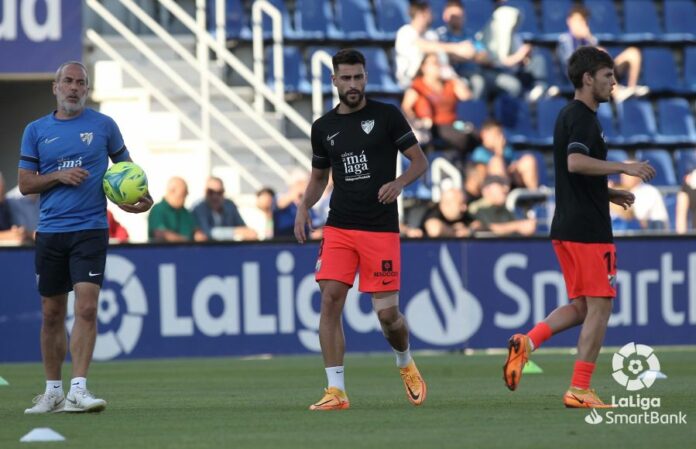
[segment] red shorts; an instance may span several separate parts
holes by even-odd
[[[340,229],[335,227],[325,226],[316,266],[316,280],[336,280],[352,286],[354,282],[356,271],[359,271],[360,280],[359,285],[359,291],[367,293],[386,291],[398,291],[400,287],[400,237],[398,233]]]
[[[616,252],[615,245],[610,243],[584,243],[567,241],[553,240],[553,245],[562,270],[569,298],[573,299],[586,296],[615,298],[616,294],[615,286],[616,280]]]

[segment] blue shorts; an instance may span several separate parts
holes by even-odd
[[[80,282],[89,282],[101,286],[103,282],[108,242],[108,229],[98,229],[71,232],[53,233],[36,232],[35,268],[39,293],[44,297],[55,296],[67,293],[73,290],[73,285]]]

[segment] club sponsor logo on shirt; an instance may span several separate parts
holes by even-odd
[[[83,166],[82,157],[75,159],[61,158],[57,160],[57,170],[64,170],[77,167]]]
[[[366,134],[369,134],[374,127],[375,121],[376,120],[367,120],[361,122],[361,126],[363,130]]]
[[[84,144],[85,143],[88,147],[90,145],[93,139],[93,133],[91,132],[84,132],[80,133],[80,138]]]
[[[368,160],[364,150],[358,155],[354,155],[353,152],[348,152],[341,154],[342,161],[344,166],[345,180],[349,182],[360,180],[368,179],[372,176],[369,171]]]

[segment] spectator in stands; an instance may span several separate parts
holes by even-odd
[[[208,239],[217,240],[257,240],[257,232],[248,227],[241,216],[236,205],[232,200],[225,198],[225,190],[223,180],[217,177],[210,177],[206,182],[206,189],[204,199],[195,206],[192,211],[198,226]]]
[[[423,0],[416,0],[411,2],[409,9],[411,22],[402,26],[397,32],[395,43],[396,59],[396,78],[399,85],[405,89],[410,86],[426,53],[441,53],[444,59],[446,55],[454,55],[464,59],[469,59],[474,56],[475,50],[471,42],[466,41],[455,43],[449,43],[439,42],[437,33],[429,28],[432,22],[432,13],[429,3]]]
[[[23,227],[28,235],[33,239],[38,224],[40,211],[39,206],[39,194],[34,194],[22,195],[17,187],[8,193],[6,201],[9,207],[13,222],[16,226]]]
[[[129,236],[128,232],[125,227],[120,224],[115,218],[111,212],[111,211],[107,209],[107,218],[109,229],[109,241],[117,243],[124,243],[129,240]]]
[[[528,153],[517,157],[511,146],[507,144],[502,125],[498,122],[492,119],[485,121],[481,128],[480,135],[482,144],[474,150],[471,160],[476,166],[481,179],[490,174],[499,176],[510,177],[514,186],[522,187],[533,190],[538,188],[538,168],[536,158]]]
[[[485,177],[485,171],[479,171],[476,164],[470,162],[466,164],[464,171],[464,184],[465,202],[469,205],[472,203],[481,199],[481,191]]]
[[[563,73],[567,73],[567,64],[570,57],[575,50],[582,46],[598,46],[598,40],[591,32],[588,21],[591,12],[582,5],[575,5],[569,10],[566,21],[569,30],[558,37],[557,55],[563,69]],[[638,85],[641,67],[642,56],[640,50],[633,46],[625,49],[614,58],[616,76],[627,74],[626,86],[616,85],[612,94],[615,101],[620,102],[634,95],[640,96],[649,93],[649,87]]]
[[[451,187],[442,191],[440,201],[429,210],[424,217],[423,228],[427,236],[432,238],[441,237],[468,237],[471,233],[471,227],[474,222],[474,218],[468,213],[465,199],[465,195],[462,189],[457,187]]]
[[[450,56],[450,62],[456,73],[468,81],[472,91],[472,95],[474,99],[486,98],[500,92],[504,92],[511,96],[516,97],[521,93],[522,87],[518,78],[508,72],[495,68],[491,59],[483,44],[473,33],[479,30],[468,30],[465,25],[466,16],[464,7],[461,0],[448,0],[443,11],[443,20],[445,25],[436,30],[441,41],[451,43],[468,42],[475,48],[472,57],[464,58],[454,55]]]
[[[662,195],[658,189],[653,185],[644,183],[640,178],[622,174],[620,177],[621,188],[629,191],[634,194],[634,202],[632,208],[626,208],[614,207],[621,217],[626,220],[636,219],[640,225],[641,229],[648,230],[670,230],[670,225],[667,210]],[[626,160],[626,163],[635,163],[638,161],[632,160]]]
[[[4,178],[0,172],[0,244],[20,244],[29,238],[24,228],[15,224],[10,213],[10,207],[6,199]]]
[[[262,225],[260,228],[256,228],[257,234],[261,240],[273,239],[274,235],[273,233],[274,227],[273,212],[276,194],[274,190],[269,187],[265,187],[258,191],[256,195],[256,208],[261,212],[262,220]]]
[[[206,241],[207,237],[198,227],[194,216],[184,205],[188,192],[186,181],[179,177],[174,177],[169,180],[164,197],[159,203],[153,206],[148,217],[148,234],[150,239],[160,242]]]
[[[676,210],[676,232],[679,234],[684,234],[696,228],[696,169],[686,175],[681,190],[677,195]]]
[[[402,104],[402,108],[405,115],[417,130],[429,132],[432,144],[436,147],[456,150],[462,159],[465,152],[471,151],[472,146],[472,132],[456,126],[456,105],[458,101],[465,101],[471,97],[471,93],[465,84],[458,78],[442,79],[440,62],[436,54],[428,53],[423,60],[417,73],[411,85],[405,92]]]
[[[290,173],[288,185],[288,190],[277,198],[274,207],[273,215],[274,229],[274,238],[283,237],[290,237],[294,236],[294,227],[297,208],[303,198],[304,192],[309,181],[309,175],[304,169],[295,169]],[[314,223],[314,211],[310,210],[310,211]]]
[[[534,234],[536,227],[536,221],[533,219],[517,219],[511,211],[507,209],[505,205],[509,189],[509,181],[505,178],[500,176],[488,175],[484,181],[482,192],[482,199],[476,202],[471,204],[470,209],[475,219],[480,222],[481,231],[489,231],[498,236],[511,235],[517,235],[528,236]]]

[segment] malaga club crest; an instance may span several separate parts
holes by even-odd
[[[366,121],[362,121],[361,124],[363,131],[367,134],[369,134],[373,128],[374,126],[375,121],[373,120],[368,120]]]
[[[88,147],[90,145],[93,139],[93,133],[91,132],[82,132],[84,133],[80,133],[80,138],[84,144],[85,143]]]

